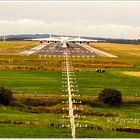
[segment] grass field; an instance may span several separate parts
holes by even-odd
[[[118,72],[114,71],[108,71],[104,73],[90,72],[79,72],[75,73],[79,76],[77,76],[77,81],[79,85],[80,94],[85,95],[94,95],[92,96],[98,95],[99,92],[105,88],[113,88],[121,91],[123,96],[136,96],[134,95],[140,96],[139,90],[140,91],[139,85],[140,81],[140,78],[138,77],[131,76],[119,73],[119,70]]]
[[[43,127],[29,126],[25,126],[9,125],[3,124],[5,125],[0,125],[0,131],[3,133],[0,133],[0,137],[3,138],[71,138],[71,133],[69,128],[51,128]],[[87,129],[77,129],[76,133],[76,137],[79,138],[139,138],[140,136],[140,134],[131,133],[121,132],[113,132],[107,131],[109,132],[99,131],[95,131]]]
[[[125,63],[133,64],[135,66],[140,66],[140,60],[139,62],[140,56],[140,45],[128,44],[123,44],[107,43],[94,43],[90,44],[90,46],[103,51],[113,54],[119,57],[117,58],[111,58],[112,61],[127,62]],[[106,60],[108,60],[108,58],[103,59]]]
[[[0,86],[4,86],[11,89],[14,93],[35,94],[50,94],[61,95],[61,81],[62,83],[61,75],[61,71],[32,71],[14,70],[10,70],[4,71],[6,70],[0,70]],[[139,94],[140,89],[139,85],[140,81],[140,78],[138,77],[126,75],[119,72],[113,71],[108,71],[104,73],[90,72],[75,72],[80,92],[81,95],[85,95],[96,96],[100,93],[99,92],[105,88],[112,88],[120,90],[124,96],[136,96],[134,95],[140,96],[140,92]]]
[[[32,41],[7,41],[5,42],[1,41],[0,44],[0,53],[16,53],[27,49],[27,50],[36,46],[40,43]]]
[[[83,57],[75,58],[69,58],[69,61],[73,64],[77,81],[79,92],[82,96],[78,98],[82,100],[83,104],[81,105],[84,109],[81,115],[86,115],[86,119],[76,119],[76,123],[83,124],[88,124],[88,128],[76,128],[76,137],[81,138],[140,138],[140,133],[117,132],[112,130],[118,128],[125,128],[140,129],[140,121],[136,123],[131,122],[127,123],[120,122],[116,122],[115,119],[122,119],[122,121],[126,119],[131,118],[139,120],[139,115],[140,105],[139,101],[140,95],[140,78],[132,72],[139,73],[140,63],[140,45],[127,45],[108,43],[92,43],[91,46],[118,56],[118,58],[102,58],[98,57],[92,58],[81,58]],[[23,56],[4,56],[0,55],[0,85],[10,89],[15,93],[14,97],[17,99],[13,105],[9,106],[0,106],[0,137],[3,138],[44,138],[71,138],[71,132],[70,128],[54,127],[48,127],[52,124],[69,124],[69,119],[62,118],[63,115],[68,115],[68,111],[63,113],[62,108],[67,106],[61,103],[62,96],[55,96],[62,94],[62,76],[61,71],[63,58],[59,57],[53,57]],[[115,107],[113,108],[99,105],[97,101],[97,97],[100,91],[105,88],[111,88],[119,90],[125,98],[124,103],[119,107]],[[1,42],[0,47],[0,53],[14,53],[22,50],[31,48],[36,46],[38,42],[22,41],[18,41],[14,42]],[[107,71],[104,73],[99,73],[95,72],[96,68],[102,68]],[[29,99],[30,97],[36,101],[25,100],[25,98]],[[111,122],[107,122],[108,118],[115,120]],[[39,100],[43,100],[43,106],[42,102]],[[97,129],[101,127],[101,130]]]
[[[140,136],[140,134],[133,133],[119,132],[105,131],[106,132],[102,131],[96,131],[85,129],[77,129],[77,131],[76,135],[77,133],[76,137],[81,138],[139,138]]]
[[[6,70],[0,70],[0,86],[3,86],[8,88],[12,90],[13,90],[14,93],[18,93],[43,94],[61,94],[61,88],[60,90],[61,84],[61,72],[57,72],[53,71],[54,72],[48,71],[28,71],[14,70],[10,70],[4,71]]]
[[[0,137],[3,138],[71,138],[71,133],[69,128],[49,128],[42,126],[44,127],[28,126],[23,126],[9,125],[3,124],[5,125],[0,125],[0,131],[3,133],[0,133]],[[121,132],[113,132],[107,131],[109,132],[99,131],[95,131],[87,129],[77,129],[76,133],[76,137],[79,138],[139,138],[140,136],[140,134],[131,133]]]
[[[32,113],[24,112],[11,108],[13,107],[8,107],[0,106],[0,122],[3,120],[4,121],[24,122],[24,124],[15,124],[11,123],[7,124],[3,123],[0,123],[0,129],[1,133],[0,132],[0,137],[22,137],[26,138],[26,137],[30,138],[31,137],[33,138],[40,137],[40,138],[44,137],[50,138],[48,137],[54,138],[71,137],[70,133],[71,133],[69,128],[65,128],[61,127],[60,128],[54,127],[48,127],[48,124],[69,124],[69,120],[67,119],[63,119],[62,116],[64,114],[46,113]],[[113,137],[124,137],[128,138],[131,137],[136,138],[140,136],[140,134],[136,133],[128,133],[112,131],[112,128],[139,128],[140,124],[140,122],[136,123],[125,123],[112,121],[111,123],[107,121],[107,118],[111,118],[110,116],[106,117],[107,116],[94,116],[86,115],[86,119],[78,119],[77,118],[76,123],[83,124],[87,124],[88,128],[77,128],[76,131],[76,137],[80,137],[83,138],[87,137],[92,138],[96,137],[100,138]],[[137,105],[129,106],[129,110],[124,104],[124,106],[115,108],[95,107],[90,107],[88,108],[91,112],[109,114],[113,112],[115,114],[119,115],[118,119],[125,119],[130,118],[139,119],[139,106]],[[97,130],[98,127],[102,128],[102,130]],[[92,129],[88,127],[95,127]],[[113,119],[115,119],[114,116]]]
[[[2,124],[4,125],[0,125],[0,131],[3,133],[0,133],[0,137],[3,138],[69,138],[71,137],[71,133],[69,128],[58,128],[60,129],[56,128],[50,128],[43,126],[37,127],[39,126],[24,126],[14,125],[10,125]]]
[[[103,50],[114,54],[120,57],[126,57],[124,58],[133,57],[140,57],[140,45],[127,44],[123,44],[107,43],[92,43],[94,44],[90,44],[90,46],[95,47],[95,48]]]

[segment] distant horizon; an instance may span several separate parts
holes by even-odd
[[[47,33],[56,34],[64,34],[73,36],[77,36],[81,33],[81,36],[110,38],[133,39],[140,39],[140,20],[139,16],[140,10],[140,2],[99,2],[94,2],[39,2],[41,3],[33,2],[0,2],[0,31],[1,31],[0,35],[21,34],[43,34]]]
[[[88,38],[95,38],[108,39],[124,40],[139,40],[140,38],[137,39],[133,38],[135,39],[123,38],[113,38],[109,37],[95,36],[90,36],[80,35],[80,37],[85,38],[83,37]],[[42,35],[48,35],[48,36],[51,34],[48,33],[35,33],[37,34],[29,33],[22,33],[20,34],[14,34],[4,35],[0,35],[0,37],[14,36],[19,36],[24,35],[22,36],[26,35],[24,36],[29,35],[33,36],[37,35],[41,36]],[[79,37],[79,35],[71,35],[59,34],[61,35],[57,34],[52,34],[50,35],[53,36],[62,36],[75,37]],[[43,38],[45,38],[44,36]]]

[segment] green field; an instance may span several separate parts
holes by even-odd
[[[138,77],[137,77],[126,75],[119,73],[119,71],[108,71],[104,73],[90,72],[76,72],[77,77],[77,81],[79,85],[80,94],[85,95],[92,95],[94,96],[99,94],[99,92],[105,88],[111,88],[119,90],[122,92],[122,95],[127,96],[140,96],[140,86],[139,88],[140,78]]]
[[[0,131],[3,133],[0,133],[0,137],[3,138],[68,138],[72,137],[70,136],[71,134],[70,129],[66,128],[68,129],[61,128],[57,129],[59,128],[50,128],[43,126],[38,127],[36,126],[25,126],[13,125],[9,125],[3,124],[5,125],[0,125]]]
[[[83,125],[87,124],[88,128],[76,128],[76,137],[79,138],[140,138],[140,133],[117,131],[118,128],[125,129],[140,129],[140,121],[139,116],[140,106],[140,77],[123,74],[123,72],[139,72],[140,68],[140,50],[138,45],[127,45],[107,43],[93,43],[91,46],[118,56],[118,58],[85,57],[74,58],[70,57],[69,60],[73,65],[79,92],[77,93],[82,96],[77,98],[78,100],[82,100],[82,104],[78,106],[84,108],[83,112],[78,112],[78,114],[87,116],[83,119],[75,119],[76,123]],[[68,115],[68,111],[62,111],[62,107],[66,107],[68,105],[62,104],[62,100],[67,98],[62,97],[62,61],[65,59],[61,57],[40,57],[32,55],[30,56],[16,56],[0,55],[0,85],[10,89],[13,91],[15,100],[10,106],[0,106],[0,137],[5,138],[71,138],[71,132],[70,128],[63,128],[62,124],[69,124],[69,119],[63,118],[62,115]],[[110,107],[101,105],[97,99],[98,94],[105,88],[112,88],[121,91],[124,101],[122,105],[118,107]],[[0,47],[0,53],[14,53],[34,47],[39,42],[18,41],[13,42],[1,42]],[[137,123],[131,122],[121,122],[124,120],[130,118],[139,120]],[[107,71],[104,73],[97,73],[95,68],[102,68]],[[115,118],[123,120],[120,122],[116,122]],[[114,121],[108,122],[107,120],[111,119]]]
[[[27,126],[22,126],[12,125],[8,125],[4,124],[6,125],[0,125],[0,131],[3,133],[0,133],[0,137],[3,138],[37,138],[71,138],[71,132],[69,128],[49,128],[45,127]],[[77,129],[76,133],[76,137],[79,138],[113,138],[139,138],[140,136],[140,134],[131,133],[121,132],[112,132],[108,131],[108,132],[101,131],[97,131],[85,129]]]
[[[127,63],[132,64],[135,66],[140,66],[140,60],[139,62],[140,56],[140,45],[130,44],[125,44],[109,43],[93,43],[89,45],[92,47],[98,49],[102,51],[104,51],[108,53],[110,53],[117,56],[119,58],[106,58],[103,60],[109,60],[123,62]]]
[[[20,122],[24,122],[24,124],[14,124],[10,122],[9,124],[1,123],[0,126],[0,131],[3,133],[0,133],[0,137],[10,137],[8,138],[17,137],[24,138],[28,137],[28,138],[32,137],[34,138],[38,137],[43,138],[47,137],[47,138],[51,137],[52,138],[54,137],[59,138],[66,137],[70,138],[71,137],[70,133],[71,133],[69,128],[65,128],[61,127],[60,128],[52,127],[48,127],[48,124],[69,124],[69,123],[68,119],[63,119],[62,116],[64,114],[44,113],[31,113],[19,111],[10,107],[6,107],[2,106],[0,108],[0,121],[4,120],[5,121]],[[112,128],[139,128],[140,124],[140,122],[138,123],[120,123],[113,121],[115,122],[107,122],[107,118],[111,118],[110,117],[100,116],[88,116],[87,114],[85,119],[78,119],[77,118],[76,123],[83,124],[88,124],[88,126],[90,126],[94,127],[94,129],[88,128],[77,128],[76,131],[76,137],[85,137],[94,138],[98,137],[99,138],[104,137],[102,138],[113,137],[125,137],[127,138],[132,137],[139,138],[140,134],[136,133],[121,132],[111,131]],[[135,118],[139,119],[139,114],[138,109],[139,111],[139,106],[133,105],[133,107],[129,107],[129,111],[126,106],[119,107],[117,108],[91,107],[89,108],[91,112],[101,113],[108,114],[112,113],[116,114],[120,116],[119,119],[124,118],[130,118],[135,116]],[[103,129],[104,130],[98,130],[97,128],[99,127]]]
[[[75,123],[84,124],[88,124],[88,126],[95,127],[93,130],[89,128],[83,129],[77,129],[76,137],[135,137],[139,137],[139,133],[133,134],[135,133],[119,132],[111,131],[112,128],[139,128],[140,122],[135,124],[136,123],[115,123],[117,122],[108,123],[107,120],[108,117],[105,115],[111,114],[115,115],[121,119],[134,118],[139,119],[139,104],[125,104],[120,107],[116,108],[111,108],[96,106],[89,106],[89,105],[85,108],[85,112],[89,112],[95,114],[95,115],[87,115],[85,119],[77,119]],[[1,70],[0,73],[1,78],[0,80],[1,86],[4,86],[13,90],[15,94],[21,93],[17,91],[20,91],[24,94],[33,94],[56,95],[61,95],[61,71],[36,71],[14,70]],[[83,95],[83,97],[90,96],[97,96],[100,91],[104,88],[113,88],[117,89],[121,91],[123,95],[132,96],[139,95],[139,88],[140,78],[132,76],[125,75],[115,71],[108,71],[104,73],[88,72],[80,72],[76,71],[75,74],[76,75],[79,88],[79,94]],[[3,133],[0,137],[59,137],[70,137],[70,129],[58,128],[50,128],[46,126],[37,126],[9,124],[1,124]],[[68,119],[63,119],[61,113],[55,114],[54,112],[50,113],[33,113],[20,111],[15,108],[9,108],[1,106],[0,109],[0,120],[8,120],[26,122],[30,122],[40,124],[49,124],[53,123],[60,124],[69,124]],[[57,107],[59,111],[61,108],[57,105],[51,107],[52,109]],[[97,130],[96,131],[96,127],[101,127],[104,131]],[[20,129],[27,134],[25,135],[16,129]],[[8,132],[12,129],[12,133],[8,134],[4,132]],[[103,116],[96,116],[97,114],[103,114]],[[35,132],[38,131],[38,134]]]
[[[4,71],[6,70],[0,70],[0,86],[3,86],[11,89],[15,93],[19,93],[42,94],[61,94],[61,72],[43,71],[28,71],[14,70],[10,70]]]
[[[40,43],[33,41],[7,41],[5,42],[1,41],[0,44],[0,53],[15,53],[28,49],[32,48],[38,45]]]
[[[62,76],[61,71],[38,71],[8,70],[0,70],[0,86],[3,86],[11,89],[16,95],[16,93],[31,94],[53,94],[60,95],[62,94],[61,89],[62,83],[61,74]],[[85,72],[75,72],[79,88],[77,89],[81,90],[78,92],[82,95],[98,96],[99,92],[105,88],[112,88],[120,90],[124,96],[140,96],[140,86],[139,88],[140,78],[138,77],[126,75],[125,75],[115,71],[108,71],[104,73],[90,72]]]

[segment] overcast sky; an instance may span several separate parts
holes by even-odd
[[[60,35],[64,34],[69,35],[78,35],[79,33],[83,36],[103,37],[122,38],[129,38],[131,39],[136,38],[136,39],[140,38],[140,2],[7,2],[9,3],[4,2],[0,2],[0,35],[18,34],[31,33],[35,34],[38,33],[42,34],[43,33],[60,34]]]

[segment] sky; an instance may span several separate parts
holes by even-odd
[[[63,35],[77,35],[95,37],[117,38],[132,39],[136,39],[140,38],[140,15],[139,17],[140,9],[140,2],[0,2],[0,35],[23,34],[42,34],[47,33]]]

